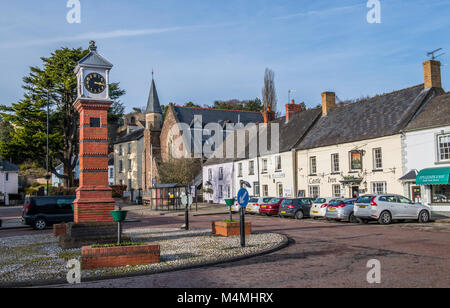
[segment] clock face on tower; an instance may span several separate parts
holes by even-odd
[[[85,78],[84,82],[86,89],[90,92],[94,94],[99,94],[103,92],[106,88],[106,81],[104,77],[101,74],[97,73],[89,73]]]

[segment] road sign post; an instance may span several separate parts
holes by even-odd
[[[240,223],[241,243],[241,247],[246,247],[245,230],[245,216],[246,208],[249,202],[250,196],[249,197],[249,192],[244,188],[243,188],[239,191],[238,196],[238,202],[240,206]]]

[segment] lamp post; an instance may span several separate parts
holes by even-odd
[[[46,189],[46,196],[49,196],[49,110],[50,98],[49,91],[47,91],[47,127],[46,146],[46,168],[47,173],[46,178],[47,182]]]

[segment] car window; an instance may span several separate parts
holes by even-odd
[[[62,198],[57,198],[56,203],[57,207],[61,209],[71,209],[74,201],[74,199]]]
[[[267,203],[271,201],[273,199],[269,198],[264,198],[263,201],[265,203]]]
[[[249,200],[249,203],[258,203],[258,199],[254,198],[253,198]]]
[[[361,197],[355,202],[365,204],[370,204],[372,199],[373,199],[374,196],[364,196],[362,197]]]
[[[314,203],[317,203],[322,204],[327,202],[326,199],[322,198],[318,198],[314,200]]]
[[[333,200],[328,204],[331,206],[337,206],[342,204],[344,202],[340,200]]]
[[[293,205],[294,204],[294,200],[284,200],[282,203],[282,205]]]
[[[348,205],[353,205],[354,204],[356,200],[347,200],[343,202]]]
[[[400,203],[407,204],[412,204],[412,201],[404,197],[400,196],[398,198]]]
[[[35,201],[35,205],[39,207],[43,207],[48,206],[54,204],[54,202],[53,198],[42,197],[40,198],[36,198]]]
[[[270,203],[272,204],[276,204],[280,202],[282,200],[279,198],[275,198],[271,200]]]
[[[311,203],[310,199],[300,199],[299,202],[300,204],[305,205],[310,205]]]

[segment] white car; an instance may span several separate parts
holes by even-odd
[[[270,202],[273,199],[269,197],[254,197],[250,199],[246,212],[249,213],[256,214],[260,214],[260,207],[262,204],[266,204]]]
[[[336,198],[326,197],[328,198],[319,198],[315,199],[311,208],[310,216],[314,219],[323,218],[325,218],[327,212],[327,208],[329,203]]]
[[[362,223],[367,223],[373,220],[378,222],[383,225],[391,224],[393,220],[417,220],[421,223],[428,223],[431,219],[431,212],[430,208],[424,205],[412,202],[412,201],[400,195],[388,194],[381,195],[369,195],[360,197],[356,202],[354,208],[354,216]]]

